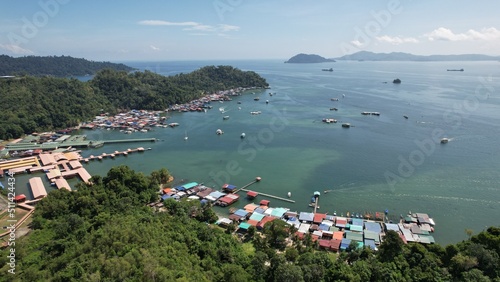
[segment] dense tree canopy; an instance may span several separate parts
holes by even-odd
[[[103,111],[114,112],[123,109],[163,110],[174,104],[185,103],[201,97],[206,93],[242,87],[264,87],[268,85],[264,79],[254,72],[245,72],[229,66],[208,66],[187,74],[180,74],[169,77],[162,76],[148,71],[128,73],[124,71],[116,71],[108,69],[100,71],[91,81],[83,82],[75,79],[46,77],[23,77],[0,79],[0,139],[8,139],[15,138],[37,131],[60,129],[78,125],[79,122],[86,121]]]
[[[283,239],[283,234],[291,227],[279,221],[267,222],[263,232],[255,233],[252,239],[243,244],[238,238],[211,224],[215,216],[209,206],[203,206],[198,202],[167,200],[164,204],[164,211],[156,211],[145,204],[158,197],[158,175],[168,174],[168,170],[157,171],[148,177],[125,166],[112,168],[105,177],[94,176],[92,180],[93,185],[78,184],[77,191],[71,192],[64,189],[53,191],[37,205],[32,224],[32,233],[16,241],[16,275],[8,274],[7,250],[0,251],[0,281],[312,281],[500,281],[500,267],[498,243],[500,236],[500,227],[491,227],[463,242],[444,248],[438,245],[403,244],[400,237],[389,231],[378,252],[367,249],[357,249],[353,244],[351,252],[342,252],[337,255],[319,250],[316,245],[307,240],[290,243]]]
[[[68,56],[28,56],[15,58],[5,55],[0,55],[0,75],[21,75],[44,76],[76,76],[91,75],[102,69],[110,69],[128,71],[134,70],[132,68],[123,64],[119,64],[108,62],[99,62],[91,61],[81,58],[75,58]]]

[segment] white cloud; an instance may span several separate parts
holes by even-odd
[[[150,44],[150,48],[155,51],[159,51],[162,50],[158,47],[151,45]]]
[[[395,45],[397,45],[405,43],[416,43],[420,42],[416,39],[412,37],[407,37],[407,38],[395,36],[393,37],[387,35],[383,35],[385,36],[376,37],[376,40],[380,42],[384,42],[389,43]]]
[[[500,31],[493,27],[488,28],[484,28],[478,31],[471,29],[464,33],[455,33],[451,30],[443,27],[439,27],[441,28],[436,29],[431,32],[423,35],[430,41],[438,40],[449,41],[460,41],[483,40],[488,41],[493,40],[500,39]]]
[[[241,28],[238,26],[224,24],[220,24],[213,26],[191,21],[183,22],[172,22],[160,20],[144,20],[138,22],[139,25],[156,26],[184,26],[183,30],[190,31],[199,31],[204,32],[221,33],[238,31]]]
[[[239,26],[235,26],[223,24],[219,24],[218,27],[218,29],[222,32],[237,31],[241,28]]]
[[[354,40],[350,42],[352,44],[357,47],[360,47],[364,44],[362,43],[358,40]]]
[[[141,25],[156,26],[195,26],[199,25],[198,23],[194,22],[172,22],[160,20],[142,20],[144,21],[140,21],[137,23]]]
[[[18,45],[8,44],[0,44],[0,49],[3,49],[15,54],[22,55],[29,55],[34,54],[34,52],[28,49],[23,48]]]

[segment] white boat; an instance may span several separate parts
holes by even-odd
[[[447,138],[442,138],[440,141],[441,144],[445,144],[449,142],[449,139]]]
[[[291,192],[288,192],[288,196],[290,199],[291,195]]]
[[[216,132],[217,135],[222,135],[223,133],[224,132],[220,129],[217,129]]]
[[[187,132],[186,130],[184,140],[188,140]]]
[[[261,114],[261,111],[254,111],[250,112],[252,115],[256,115]]]
[[[229,118],[229,116],[225,116],[224,115],[223,120],[228,120]]]
[[[242,139],[246,137],[246,135],[247,134],[243,133],[240,135],[240,139],[241,137]]]

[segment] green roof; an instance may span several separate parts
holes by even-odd
[[[239,229],[249,230],[248,229],[251,225],[252,227],[252,225],[246,222],[243,222],[239,224]]]

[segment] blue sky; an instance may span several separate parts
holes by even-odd
[[[363,50],[377,52],[406,52],[423,55],[436,54],[459,54],[472,53],[500,55],[500,0],[478,2],[459,0],[425,1],[408,0],[360,1],[341,1],[323,0],[309,1],[287,0],[189,0],[175,1],[169,0],[131,1],[60,0],[16,1],[0,0],[3,5],[0,11],[0,53],[13,56],[36,55],[66,55],[94,60],[119,61],[142,60],[278,59],[286,59],[298,53],[312,53],[331,58]]]

